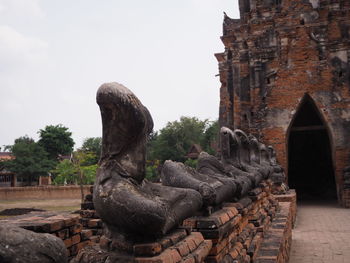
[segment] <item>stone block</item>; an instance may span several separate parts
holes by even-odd
[[[88,229],[83,229],[81,232],[81,238],[83,241],[87,240],[91,239],[90,238],[93,234],[92,230]]]

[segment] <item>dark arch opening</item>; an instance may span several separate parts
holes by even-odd
[[[316,105],[310,96],[306,94],[303,99],[292,123],[289,131],[288,146],[288,183],[290,188],[295,188],[299,199],[304,200],[328,200],[337,198],[335,179],[332,158],[332,151],[329,134],[325,123]]]

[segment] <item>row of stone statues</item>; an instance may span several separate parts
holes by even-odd
[[[276,162],[273,148],[267,147],[261,143],[253,136],[248,136],[241,130],[233,131],[227,128],[222,128],[220,132],[221,152],[221,160],[204,152],[200,154],[196,170],[179,163],[171,161],[166,161],[163,167],[161,175],[161,184],[154,184],[144,179],[145,175],[146,141],[153,128],[153,121],[149,112],[132,92],[122,85],[117,83],[109,83],[101,86],[97,94],[97,102],[100,107],[103,127],[102,153],[94,189],[94,206],[105,224],[108,236],[113,239],[116,247],[127,251],[131,250],[133,243],[143,241],[149,238],[163,235],[187,218],[193,215],[203,207],[216,206],[244,195],[259,183],[262,179],[270,177],[281,183],[284,179],[283,169]]]
[[[190,168],[181,163],[170,161],[165,161],[161,174],[161,180],[162,184],[168,186],[193,189],[201,194],[204,206],[212,206],[219,205],[224,202],[239,198],[247,194],[249,190],[257,186],[264,179],[271,178],[276,183],[283,183],[285,179],[282,167],[278,165],[275,157],[275,153],[272,147],[267,147],[261,143],[252,135],[247,136],[244,132],[238,129],[233,131],[223,126],[220,131],[220,143],[221,157],[220,159],[205,152],[203,152],[199,155],[197,169]]]

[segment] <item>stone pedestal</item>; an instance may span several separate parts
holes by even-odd
[[[14,217],[1,221],[1,225],[7,223],[7,224],[29,230],[39,233],[49,233],[62,239],[65,246],[67,250],[67,256],[72,257],[76,255],[80,249],[84,247],[92,244],[90,240],[83,229],[83,225],[79,221],[80,217],[76,214],[61,213],[51,212],[31,212],[31,213],[19,216]]]
[[[204,239],[202,234],[198,232],[187,233],[186,229],[177,229],[169,234],[152,242],[135,244],[133,247],[133,253],[124,253],[114,248],[113,241],[104,236],[101,237],[99,246],[97,245],[83,249],[71,263],[85,263],[96,262],[100,263],[111,262],[122,262],[145,263],[176,263],[180,262],[195,263],[204,261],[212,247],[212,241]]]
[[[212,241],[213,246],[205,260],[206,263],[231,262],[253,262],[256,257],[265,232],[268,230],[272,219],[275,215],[278,208],[278,203],[271,193],[271,182],[262,182],[258,187],[249,192],[248,196],[241,199],[235,203],[225,203],[221,209],[213,213],[209,216],[198,216],[187,219],[183,222],[183,226],[201,233],[204,237]]]

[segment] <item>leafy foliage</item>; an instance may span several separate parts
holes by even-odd
[[[158,171],[160,170],[159,167],[164,161],[169,159],[171,160],[183,162],[189,166],[195,168],[197,164],[197,160],[187,159],[186,155],[193,144],[200,144],[203,150],[211,154],[215,154],[215,146],[217,143],[217,138],[219,130],[218,121],[210,122],[212,121],[206,120],[202,121],[195,117],[181,117],[179,121],[170,122],[162,129],[158,132],[152,132],[149,137],[147,148],[146,178],[153,181],[157,181],[159,177]]]
[[[72,138],[72,133],[68,131],[68,129],[60,124],[58,125],[49,125],[44,128],[46,129],[40,129],[39,133],[40,139],[38,142],[46,151],[49,155],[52,160],[57,160],[58,155],[67,155],[71,154],[73,150],[74,142]]]
[[[188,159],[183,163],[186,165],[190,167],[195,168],[197,167],[198,160]]]
[[[219,126],[218,120],[217,120],[210,123],[209,124],[202,137],[201,140],[200,144],[201,144],[203,150],[212,155],[215,155],[216,153],[215,145],[216,146],[218,142],[218,136],[220,127]]]
[[[47,153],[42,146],[34,142],[34,140],[26,136],[19,138],[15,140],[15,144],[11,147],[12,153],[15,158],[11,160],[4,163],[5,168],[12,172],[16,173],[18,177],[26,178],[29,185],[34,180],[35,180],[41,175],[48,175],[48,172],[54,167],[54,162],[48,158],[48,154]]]
[[[159,167],[160,165],[159,160],[154,160],[156,161],[147,161],[146,164],[146,173],[145,178],[153,182],[159,182],[160,178],[159,171]]]
[[[53,183],[57,185],[70,184],[76,184],[78,180],[77,177],[75,168],[73,164],[70,160],[64,160],[60,162],[59,162],[54,170],[50,171],[54,176]]]
[[[86,153],[82,151],[77,151],[73,153],[73,161],[68,160],[64,160],[57,164],[56,168],[51,171],[54,176],[53,183],[58,185],[65,184],[76,184],[80,183],[85,184],[92,184],[94,183],[98,166],[95,162],[97,156],[93,153]]]
[[[207,120],[202,121],[195,117],[181,117],[179,121],[169,122],[166,127],[160,130],[159,133],[153,133],[149,140],[148,159],[152,161],[157,159],[163,162],[168,159],[184,162],[186,159],[185,155],[186,155],[193,144],[200,144],[203,149],[211,153],[214,153],[211,144],[215,140],[218,133],[218,126],[217,122],[211,122]]]
[[[96,156],[95,157],[94,163],[97,164],[99,160],[101,154],[102,144],[102,138],[100,137],[91,137],[85,139],[82,146],[80,150],[86,153],[92,153]]]

